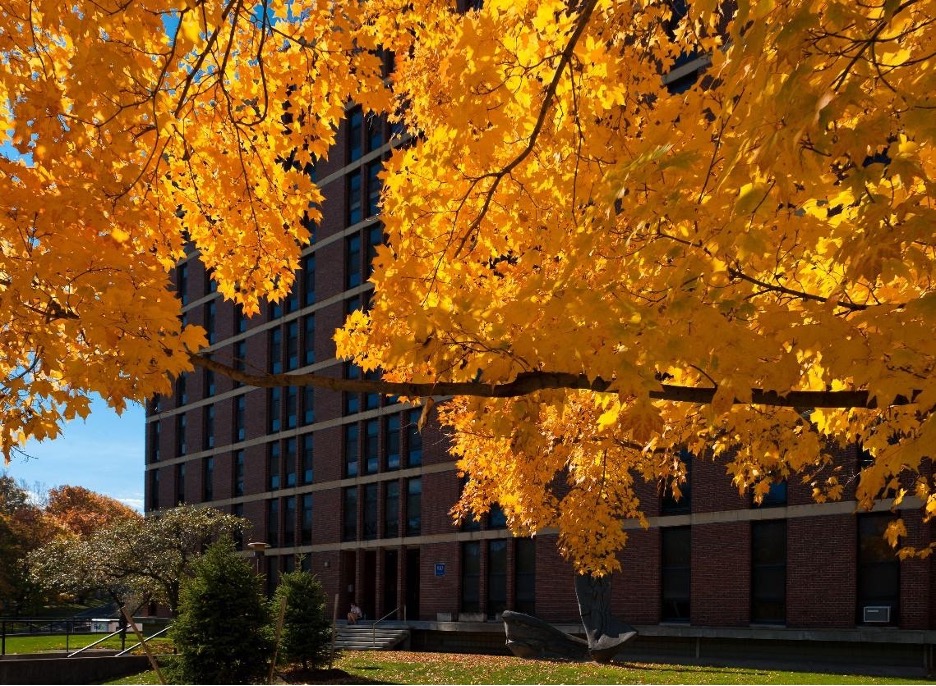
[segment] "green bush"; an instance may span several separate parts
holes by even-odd
[[[281,661],[291,663],[300,663],[304,669],[321,666],[329,657],[331,638],[331,631],[326,609],[326,597],[319,579],[308,572],[296,571],[283,575],[277,588],[273,600],[274,613],[278,614],[282,599],[286,598],[286,607],[279,654]]]
[[[240,684],[265,682],[266,670],[272,657],[273,642],[269,625],[268,607],[262,589],[262,579],[256,575],[247,560],[238,556],[231,541],[222,541],[211,546],[194,565],[194,576],[185,582],[182,589],[178,615],[171,631],[171,637],[178,651],[172,670],[172,678],[182,683],[201,684]]]

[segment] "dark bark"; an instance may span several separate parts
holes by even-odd
[[[589,653],[594,661],[603,663],[611,660],[621,649],[624,643],[634,637],[637,633],[636,629],[611,615],[611,585],[610,576],[596,577],[588,575],[576,575],[575,588],[582,620],[588,640]]]

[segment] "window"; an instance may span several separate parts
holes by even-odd
[[[176,423],[177,455],[185,455],[187,451],[186,436],[186,415],[184,412],[176,416]]]
[[[209,345],[216,343],[216,332],[217,300],[212,300],[205,305],[205,320],[204,324]]]
[[[291,429],[296,428],[298,415],[298,388],[295,386],[290,386],[286,388],[285,421],[286,428]]]
[[[342,540],[347,541],[353,541],[357,539],[357,487],[344,488],[343,494],[342,513],[343,517],[342,536]]]
[[[492,619],[507,608],[507,558],[508,540],[494,540],[488,542],[487,587],[487,616]]]
[[[281,460],[280,445],[278,440],[268,444],[268,467],[267,471],[268,477],[268,490],[276,490],[280,488],[281,484]]]
[[[884,533],[893,516],[889,513],[860,514],[857,519],[858,539],[857,564],[857,623],[865,624],[864,607],[889,607],[889,622],[873,622],[877,625],[885,624],[894,625],[898,624],[900,585],[900,563],[895,551],[884,538]]]
[[[215,373],[211,370],[205,370],[204,375],[204,381],[203,381],[206,397],[211,397],[215,395],[216,391]]]
[[[514,606],[516,611],[533,615],[535,608],[535,563],[536,559],[534,539],[528,538],[516,539],[515,582],[515,601]]]
[[[295,496],[290,496],[283,499],[284,508],[283,523],[283,546],[291,546],[295,545],[296,539],[296,500]]]
[[[309,484],[313,483],[314,477],[314,466],[313,462],[314,454],[314,438],[313,434],[307,434],[302,437],[302,464],[301,468],[303,484]]]
[[[382,185],[381,179],[378,176],[382,168],[382,164],[379,160],[375,160],[367,165],[367,217],[372,217],[377,215],[379,211],[379,204]]]
[[[274,387],[269,389],[268,420],[268,432],[273,433],[280,431],[281,427],[281,417],[282,413],[281,398],[282,391],[281,387]]]
[[[356,392],[344,392],[343,397],[344,405],[343,410],[345,415],[354,414],[360,411],[360,393]],[[346,362],[344,365],[345,378],[350,379],[360,379],[361,375],[360,367],[350,362]]]
[[[237,397],[235,401],[234,422],[234,437],[235,441],[243,441],[246,437],[246,396],[242,395]]]
[[[269,319],[280,319],[283,315],[283,307],[282,302],[269,302]]]
[[[358,169],[347,174],[347,224],[351,226],[363,220],[362,185],[362,171]]]
[[[362,283],[361,244],[361,238],[359,234],[354,234],[346,238],[346,288],[349,289],[358,286]]]
[[[279,545],[279,499],[267,500],[267,538],[266,542],[271,546],[275,547]]]
[[[391,481],[385,483],[385,500],[384,523],[384,537],[391,538],[399,536],[399,520],[400,504],[399,481]]]
[[[675,496],[672,489],[672,484],[665,484],[661,502],[661,515],[689,514],[691,511],[691,484],[692,456],[690,452],[683,450],[680,455],[685,467],[685,481],[679,484],[680,495],[678,499]]]
[[[364,424],[365,431],[364,436],[364,474],[372,474],[378,472],[379,462],[379,419],[366,420]]]
[[[305,494],[302,496],[301,531],[301,544],[309,544],[312,540],[312,512],[313,498],[312,494]]]
[[[380,405],[380,393],[364,393],[364,406],[365,410],[379,409]],[[381,374],[379,370],[372,370],[364,374],[364,380],[377,381],[381,380]]]
[[[177,291],[182,304],[183,305],[187,305],[189,300],[188,295],[188,264],[181,264],[177,266],[176,275],[176,279]]]
[[[492,503],[488,515],[488,528],[506,528],[507,524],[506,515],[501,507],[496,503]]]
[[[303,424],[308,425],[315,422],[314,386],[305,386],[303,389]]]
[[[366,243],[365,266],[366,272],[366,277],[369,278],[372,273],[373,267],[373,262],[376,256],[376,249],[378,245],[382,244],[384,239],[382,227],[378,224],[371,227],[364,232]]]
[[[159,471],[158,469],[154,469],[149,472],[149,503],[148,510],[158,510],[160,506],[159,490],[160,486]]]
[[[245,491],[245,454],[244,450],[239,450],[234,453],[233,463],[233,495],[236,497],[243,496]]]
[[[214,405],[208,405],[203,408],[203,449],[209,449],[213,448],[215,443],[214,436],[214,429],[215,409]]]
[[[475,612],[480,612],[480,586],[481,564],[481,544],[477,541],[462,543],[461,558],[461,593],[460,612],[464,613]]]
[[[784,480],[771,483],[768,491],[764,496],[762,501],[759,507],[782,507],[787,505],[787,482]]]
[[[202,485],[203,489],[202,498],[203,501],[210,501],[214,499],[214,490],[213,486],[214,476],[214,458],[210,456],[203,459],[203,464]]]
[[[176,398],[176,407],[184,405],[188,403],[187,388],[187,374],[181,374],[176,380],[175,394]]]
[[[270,369],[273,374],[277,374],[282,373],[283,369],[282,356],[283,358],[282,334],[282,330],[279,326],[268,331],[269,341]]]
[[[240,305],[235,305],[235,316],[237,324],[237,332],[242,333],[246,332],[248,327],[248,318]]]
[[[412,536],[419,535],[421,531],[421,478],[418,477],[407,480],[406,522],[406,536]]]
[[[352,477],[358,475],[359,446],[359,426],[355,423],[345,425],[344,432],[345,477]]]
[[[304,364],[309,365],[315,362],[316,357],[315,352],[315,315],[311,314],[303,317],[303,322],[304,340],[303,344],[304,356]]]
[[[365,540],[369,540],[376,539],[378,535],[378,488],[379,484],[375,483],[365,484],[363,488],[362,537]]]
[[[380,148],[384,143],[384,122],[380,117],[372,115],[367,119],[366,130],[366,148],[369,153]],[[386,59],[385,51],[378,50],[378,55],[382,60]]]
[[[396,414],[386,418],[385,428],[387,448],[386,449],[386,470],[398,470],[400,466],[400,415]]]
[[[348,118],[348,161],[354,161],[360,159],[363,154],[363,111],[359,108],[351,112]]]
[[[285,454],[284,458],[285,464],[285,487],[294,487],[297,483],[296,460],[297,462],[297,440],[294,436],[284,441],[285,447]]]
[[[294,319],[286,325],[287,336],[286,343],[286,369],[291,371],[299,368],[299,321]]]
[[[751,556],[751,622],[756,623],[785,624],[786,594],[787,527],[786,520],[752,521],[751,528],[752,551]]]
[[[315,290],[316,262],[315,253],[304,256],[302,263],[302,277],[303,291],[302,302],[303,306],[310,306],[316,301]]]
[[[184,504],[186,501],[185,497],[186,483],[186,464],[177,464],[175,468],[175,474],[176,504]]]
[[[150,439],[148,447],[150,462],[157,462],[160,458],[160,423],[158,420],[150,423]]]
[[[291,313],[296,311],[299,309],[300,301],[300,295],[301,281],[298,275],[294,275],[294,280],[292,285],[283,302],[284,308],[286,313]]]
[[[235,347],[233,366],[239,371],[244,371],[245,369],[247,356],[247,339],[236,342]],[[234,388],[240,387],[242,383],[238,381],[234,381]]]
[[[423,446],[422,437],[418,429],[418,423],[421,413],[420,409],[409,410],[408,416],[407,433],[407,466],[411,467],[422,465],[422,456]]]
[[[662,547],[662,609],[661,616],[664,621],[689,622],[690,613],[691,527],[668,527],[661,529]]]

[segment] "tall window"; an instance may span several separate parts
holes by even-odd
[[[177,291],[182,304],[183,305],[187,305],[189,301],[188,294],[188,266],[187,262],[182,264],[178,265],[176,272],[176,279]]]
[[[151,511],[160,509],[160,505],[159,490],[160,486],[159,471],[158,469],[154,469],[149,472],[149,505],[148,509]]]
[[[304,352],[303,362],[306,366],[315,362],[316,358],[315,351],[315,314],[310,314],[303,317],[303,354]]]
[[[312,494],[303,494],[302,499],[301,528],[301,544],[309,544],[312,540],[312,533],[313,515],[312,511],[313,503],[313,498]]]
[[[205,396],[210,397],[214,396],[216,392],[216,386],[215,375],[212,370],[204,370],[204,382]]]
[[[187,386],[187,374],[181,374],[176,380],[175,389],[176,403],[176,407],[179,407],[188,403]]]
[[[232,492],[235,497],[243,496],[245,491],[245,450],[239,450],[234,453],[233,462],[233,487]]]
[[[285,426],[289,429],[295,428],[298,424],[298,388],[295,386],[290,386],[286,388],[285,417]]]
[[[418,423],[421,413],[420,409],[409,410],[408,416],[407,433],[407,466],[411,467],[422,465],[423,444],[422,437],[418,429]]]
[[[160,423],[157,419],[150,424],[150,441],[148,447],[150,462],[157,462],[160,458]]]
[[[461,559],[461,594],[460,611],[464,613],[472,612],[473,613],[480,612],[480,588],[481,566],[481,546],[480,541],[462,542]]]
[[[857,519],[858,539],[857,564],[857,619],[859,624],[894,625],[899,624],[900,565],[898,557],[884,537],[885,530],[893,517],[890,513],[860,514]],[[865,608],[888,608],[888,610],[872,610],[868,613]]]
[[[316,301],[315,288],[316,264],[316,258],[314,253],[304,257],[302,261],[302,272],[303,292],[302,305],[307,306],[311,305]]]
[[[661,529],[662,547],[662,610],[661,614],[664,621],[688,622],[690,617],[691,527],[667,527]]]
[[[246,367],[247,353],[247,340],[245,339],[235,343],[233,365],[237,371],[244,371]],[[240,381],[234,381],[234,387],[237,388],[243,385]]]
[[[186,414],[183,412],[176,416],[176,422],[177,455],[185,455],[187,451],[186,434]]]
[[[362,283],[361,244],[361,235],[356,233],[346,238],[346,281],[345,286],[349,289],[358,286]],[[359,182],[359,171],[357,177]]]
[[[348,161],[352,162],[361,158],[363,154],[364,119],[362,110],[358,108],[350,113],[348,117],[348,129],[347,133],[348,139]]]
[[[214,499],[214,457],[209,456],[203,459],[203,465],[202,482],[203,492],[203,501],[210,501]]]
[[[302,410],[303,424],[308,425],[315,422],[314,386],[303,386],[303,406]]]
[[[305,434],[302,438],[302,461],[301,465],[302,481],[303,484],[309,484],[313,483],[314,477],[314,438],[313,434]]]
[[[385,483],[385,499],[384,522],[384,537],[391,538],[399,536],[400,493],[398,481],[390,481]]]
[[[186,502],[185,492],[186,490],[186,464],[182,463],[175,466],[175,476],[176,504],[182,504]]]
[[[269,339],[269,354],[270,358],[269,362],[271,372],[275,374],[283,373],[283,338],[282,329],[278,326],[269,331],[268,335]]]
[[[294,436],[284,441],[285,452],[284,459],[285,466],[284,471],[284,481],[287,488],[296,486],[297,482],[297,440]]]
[[[216,343],[216,332],[217,300],[210,300],[205,307],[205,324],[206,334],[209,345]]]
[[[273,433],[280,431],[282,426],[282,407],[281,403],[282,387],[274,387],[269,389],[268,418],[268,432]]]
[[[412,536],[419,535],[421,531],[421,496],[422,490],[420,477],[407,480],[406,522],[406,536]]]
[[[295,496],[289,496],[283,499],[284,504],[283,525],[283,546],[291,546],[295,545],[296,539],[296,500]]]
[[[515,559],[515,611],[533,615],[535,610],[535,573],[536,567],[535,540],[530,538],[516,539]]]
[[[487,612],[490,619],[507,609],[507,560],[508,540],[493,540],[488,542],[487,587]]]
[[[234,420],[234,437],[235,441],[243,441],[246,437],[246,395],[240,395],[235,399]]]
[[[786,520],[752,521],[751,528],[752,551],[751,556],[751,621],[755,623],[786,624],[786,572],[787,550],[787,527]]]
[[[344,406],[343,410],[346,415],[354,414],[360,411],[360,392],[343,392],[343,399]],[[356,380],[361,378],[361,371],[360,367],[350,362],[344,363],[344,372],[345,378]]]
[[[209,449],[213,448],[215,443],[214,436],[214,427],[215,409],[214,405],[208,405],[203,408],[203,449]]]
[[[279,545],[279,499],[272,499],[267,501],[267,543],[274,547]]]
[[[364,473],[371,474],[378,472],[379,462],[379,419],[371,419],[364,423],[365,432],[364,437]]]
[[[294,319],[285,326],[286,330],[286,369],[291,371],[299,368],[299,319]]]
[[[680,455],[686,470],[686,480],[678,485],[680,492],[680,496],[678,500],[673,492],[671,484],[667,484],[663,493],[661,503],[661,515],[689,514],[691,511],[691,482],[692,456],[689,452],[684,450]]]
[[[347,223],[349,226],[357,223],[363,221],[363,204],[362,200],[363,186],[363,182],[362,173],[360,169],[356,169],[347,175]]]
[[[395,414],[386,418],[385,422],[386,444],[386,470],[393,470],[399,469],[400,465],[400,451],[401,447],[400,434],[400,414]]]
[[[344,488],[343,494],[342,513],[342,540],[347,541],[353,541],[357,539],[357,487]]]
[[[345,424],[344,432],[345,477],[352,477],[358,475],[359,446],[359,428],[357,423]]]
[[[276,490],[280,488],[281,484],[281,460],[280,445],[278,440],[268,444],[268,490]]]
[[[378,502],[379,484],[375,483],[370,483],[363,486],[362,537],[365,541],[378,538]]]

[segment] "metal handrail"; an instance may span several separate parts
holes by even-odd
[[[67,654],[66,657],[69,658],[79,654],[97,645],[110,638],[122,633],[126,631],[126,627],[117,630],[90,644],[72,653]]]
[[[391,616],[399,611],[400,607],[399,606],[381,618],[375,621],[372,626],[372,647],[376,647],[376,628],[378,624]]]
[[[155,633],[150,636],[144,638],[144,641],[138,642],[132,646],[116,654],[115,657],[119,657],[124,655],[128,653],[141,646],[143,642],[148,641],[161,635],[167,632],[171,627],[167,625],[166,627]]]

